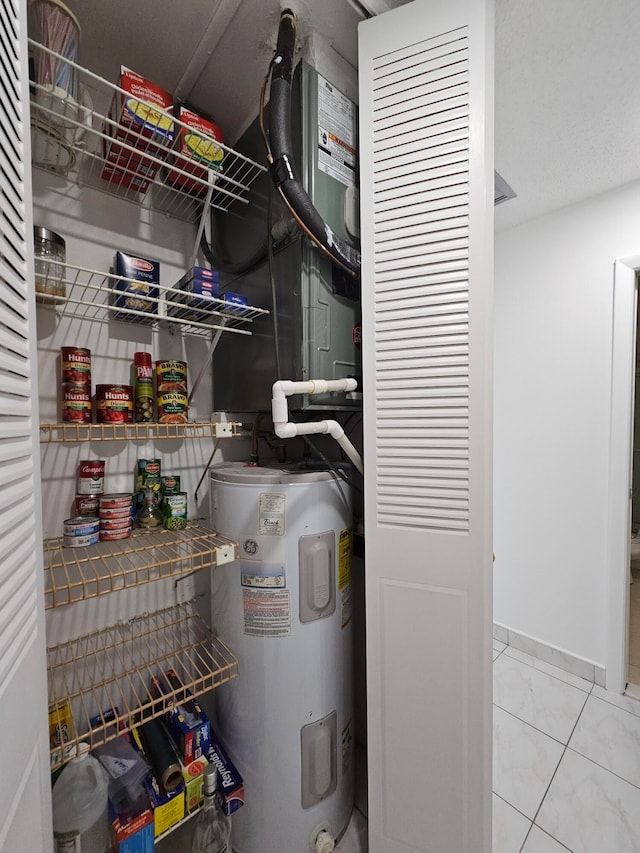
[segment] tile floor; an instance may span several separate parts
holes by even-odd
[[[599,687],[494,640],[494,676],[493,853],[638,853],[640,849],[640,700],[608,693]]]

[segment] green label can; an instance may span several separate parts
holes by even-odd
[[[161,477],[161,482],[162,492],[164,496],[180,493],[180,475],[168,475]]]
[[[184,529],[187,525],[187,492],[178,492],[178,493],[166,495],[164,499],[163,507],[164,517],[164,525],[165,529]]]
[[[136,490],[142,490],[151,489],[155,492],[160,491],[161,481],[161,459],[140,459],[137,461],[136,474]]]

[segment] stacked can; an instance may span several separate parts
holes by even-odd
[[[91,353],[89,349],[77,347],[61,347],[62,382],[62,421],[68,423],[89,424],[92,420]]]
[[[64,520],[64,527],[63,544],[67,547],[81,547],[96,544],[99,540],[99,519],[94,516],[79,516]]]
[[[158,423],[175,424],[187,423],[188,417],[187,372],[187,362],[173,360],[169,361],[156,361],[155,373],[156,377],[156,394],[157,416]]]
[[[99,533],[101,541],[109,541],[125,539],[130,537],[132,532],[132,523],[133,501],[132,495],[128,493],[115,493],[111,494],[104,494],[100,497],[99,514]]]
[[[99,496],[104,492],[105,460],[81,460],[79,464],[79,472],[76,491],[75,509],[78,516],[92,516],[97,517],[99,505]]]

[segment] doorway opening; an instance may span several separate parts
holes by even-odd
[[[631,467],[631,494],[630,547],[630,583],[628,599],[628,627],[626,692],[640,699],[640,336],[639,332],[640,314],[637,309],[637,295],[636,297],[636,318],[634,375],[632,392],[633,398]],[[636,272],[636,295],[638,291],[638,276]]]
[[[634,469],[640,487],[640,454],[633,465],[634,449],[640,449],[640,416],[635,430],[634,405],[636,396],[640,397],[640,383],[636,394],[636,351],[638,300],[638,274],[640,270],[640,254],[617,260],[614,264],[610,433],[607,565],[609,599],[607,617],[607,638],[606,689],[623,694],[627,688],[629,674],[640,681],[640,669],[629,671],[630,608],[631,594],[640,596],[640,564],[636,582],[631,584],[632,473]],[[634,641],[637,636],[640,648],[640,631],[634,630]],[[637,629],[640,629],[640,601],[638,611]],[[639,659],[634,649],[633,660]],[[635,511],[640,514],[640,502]],[[634,431],[638,437],[634,443]]]

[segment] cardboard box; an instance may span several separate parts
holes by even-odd
[[[228,291],[223,294],[221,298],[225,301],[227,310],[236,310],[240,311],[247,307],[247,298],[243,295]]]
[[[241,775],[227,754],[221,743],[212,735],[210,748],[207,754],[208,761],[217,767],[219,775],[219,788],[223,795],[225,811],[227,815],[231,815],[243,805],[245,801],[244,783]]]
[[[129,180],[130,186],[144,193],[158,171],[160,163],[154,162],[151,157],[164,159],[167,149],[173,146],[175,127],[172,115],[173,101],[171,94],[122,65],[118,84],[125,94],[116,91],[108,115],[109,120],[105,125],[105,131],[109,138],[105,143],[105,165],[102,175],[103,180],[125,185],[125,178]],[[136,150],[123,147],[119,142],[122,142]],[[137,182],[132,179],[140,175],[141,180]]]
[[[220,169],[225,152],[216,142],[223,142],[223,135],[220,127],[180,105],[176,118],[186,126],[177,125],[175,149],[176,154],[169,158],[169,162],[176,166],[182,171],[194,176],[197,180],[192,179],[174,169],[168,169],[165,180],[171,185],[178,187],[193,195],[204,196],[208,190],[201,182],[208,182],[208,169]]]
[[[145,781],[145,785],[153,811],[154,827],[154,838],[165,832],[181,820],[185,814],[185,787],[183,782],[178,788],[171,792],[166,792],[152,774]]]
[[[180,305],[172,304],[167,304],[167,315],[203,321],[209,316],[206,312],[216,308],[223,307],[218,300],[219,292],[219,272],[201,267],[193,267],[175,284],[173,289],[167,293],[167,299],[173,303],[180,303]]]
[[[190,812],[197,808],[203,802],[203,775],[205,767],[208,763],[207,759],[203,756],[186,766],[182,765],[182,770],[185,787],[185,791],[186,811]]]
[[[117,816],[112,820],[113,840],[114,853],[154,853],[154,812],[149,808],[125,824],[121,824]]]
[[[113,308],[129,308],[144,312],[155,317],[158,313],[159,281],[160,264],[156,261],[144,259],[117,250],[114,263],[114,274],[124,277],[114,282],[112,297]],[[115,311],[112,316],[116,319],[140,322],[145,322],[145,318],[138,315],[130,315]]]
[[[165,725],[177,749],[178,756],[182,764],[186,766],[196,759],[207,755],[211,741],[211,728],[209,720],[197,701],[193,698],[188,690],[184,690],[182,683],[174,670],[168,670],[162,678],[153,677],[152,682],[152,694],[155,698],[166,695],[167,699],[166,707],[170,709],[165,718]],[[186,698],[176,706],[171,695],[171,690],[182,690]]]

